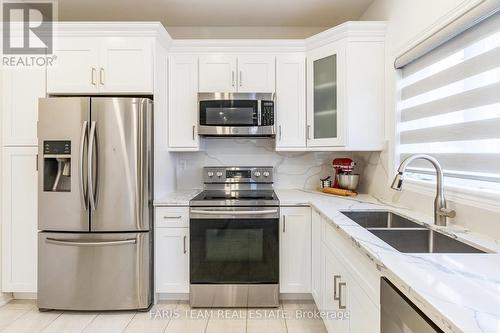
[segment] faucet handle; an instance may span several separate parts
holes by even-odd
[[[453,218],[456,217],[456,211],[451,209],[446,208],[442,208],[436,213],[440,216],[444,216],[449,218]]]

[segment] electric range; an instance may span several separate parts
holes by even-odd
[[[192,307],[279,307],[279,201],[273,189],[273,167],[205,167],[204,172],[204,191],[190,201],[190,303]]]

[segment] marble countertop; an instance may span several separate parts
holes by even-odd
[[[276,190],[282,206],[310,205],[321,213],[343,236],[352,241],[354,247],[363,252],[385,276],[405,294],[418,307],[445,332],[459,332],[463,333],[482,332],[500,332],[500,254],[495,253],[479,254],[409,254],[399,252],[342,214],[340,210],[389,210],[489,252],[500,252],[500,243],[496,240],[469,231],[457,226],[439,227],[434,225],[431,217],[423,215],[417,212],[379,202],[371,196],[361,195],[355,198],[341,198],[313,191],[291,190]]]
[[[432,217],[407,209],[382,202],[369,195],[360,195],[355,198],[336,197],[316,191],[300,190],[275,190],[282,206],[311,206],[320,212],[328,221],[335,228],[345,237],[351,241],[355,249],[364,253],[382,273],[387,278],[434,322],[444,331],[456,333],[491,332],[500,333],[500,253],[500,242],[457,226],[440,227],[434,225]],[[428,227],[446,234],[491,253],[483,254],[409,254],[399,252],[342,214],[341,210],[388,210],[399,214]],[[202,190],[187,190],[173,193],[161,197],[154,201],[155,206],[189,206],[189,201]]]
[[[202,191],[201,189],[193,189],[189,190],[182,190],[166,194],[160,196],[154,200],[154,206],[189,206],[189,201]]]

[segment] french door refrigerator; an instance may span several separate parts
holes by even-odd
[[[152,303],[153,271],[152,263],[153,135],[152,125],[153,103],[149,98],[73,97],[53,97],[39,99],[38,137],[39,141],[38,168],[39,172],[38,184],[38,308],[43,309],[80,310],[117,310],[148,309]]]

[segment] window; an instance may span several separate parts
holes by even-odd
[[[499,12],[403,67],[399,88],[402,97],[398,107],[399,122],[398,126],[399,144],[396,151],[401,161],[411,154],[420,153],[430,154],[439,160],[445,171],[446,184],[458,187],[471,187],[500,193],[500,12]],[[426,161],[415,161],[409,169],[408,178],[423,181],[435,181],[434,170]]]

